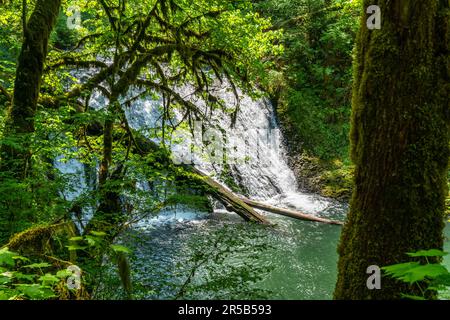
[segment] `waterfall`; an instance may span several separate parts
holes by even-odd
[[[195,94],[195,89],[188,84],[174,89],[178,94],[188,100],[207,116],[204,123],[196,122],[193,129],[180,125],[172,134],[173,140],[168,139],[175,161],[188,161],[224,185],[229,185],[231,181],[245,196],[269,204],[301,210],[311,214],[317,213],[323,210],[330,204],[328,200],[317,196],[298,192],[296,178],[287,163],[282,137],[273,107],[267,98],[260,94],[252,97],[237,88],[237,97],[229,82],[216,82],[209,90],[223,104],[221,108],[211,109],[207,102]],[[157,143],[161,142],[162,113],[163,99],[155,93],[143,95],[142,89],[134,89],[121,99],[128,122],[133,129],[141,131],[147,137]],[[57,158],[55,165],[61,173],[72,175],[72,186],[62,193],[69,200],[74,200],[89,189],[83,171],[83,165],[74,159],[64,162]],[[94,91],[89,102],[91,108],[98,110],[106,106],[109,101],[98,91]],[[198,214],[186,208],[176,210],[176,220],[194,220]],[[208,144],[220,142],[218,149],[225,154],[225,158],[220,154],[215,158],[208,154]],[[183,118],[182,110],[172,110],[170,122],[180,124]],[[164,220],[173,215],[172,209],[166,209],[155,219]],[[88,217],[92,215],[93,209],[89,208],[85,213]],[[234,124],[231,114],[238,108]],[[211,128],[213,134],[206,132],[205,127]],[[215,138],[207,141],[209,136]],[[138,95],[142,96],[135,100]]]
[[[208,116],[208,126],[213,127],[221,140],[219,149],[227,155],[228,161],[232,155],[233,161],[216,162],[205,154],[205,134],[200,123],[193,129],[194,137],[189,129],[185,128],[173,133],[179,140],[171,145],[171,149],[178,161],[185,160],[223,184],[227,185],[227,180],[231,179],[245,191],[248,197],[270,204],[302,210],[313,214],[323,210],[330,204],[329,200],[314,195],[298,192],[296,177],[288,165],[285,150],[282,141],[282,135],[276,117],[274,108],[268,99],[262,95],[251,97],[238,89],[238,100],[231,86],[228,82],[216,83],[210,89],[211,93],[223,103],[223,108],[211,110],[206,102],[194,95],[195,89],[187,85],[176,89],[177,93],[189,100]],[[142,99],[136,101],[125,111],[131,126],[138,130],[161,127],[161,111],[162,99]],[[182,112],[175,110],[172,122],[176,123],[182,119]],[[231,114],[238,107],[238,111],[235,123],[233,124]],[[156,142],[160,142],[161,138],[151,138]]]

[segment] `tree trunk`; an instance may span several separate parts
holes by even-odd
[[[215,198],[221,202],[228,210],[236,213],[240,216],[245,220],[251,222],[259,223],[268,225],[269,223],[265,217],[257,212],[250,206],[241,199],[225,188],[220,184],[215,181],[197,169],[193,166],[186,166],[187,169],[200,176],[201,178],[195,181],[200,185],[205,185],[205,192],[211,194]]]
[[[103,154],[99,172],[99,205],[96,212],[85,230],[88,232],[94,230],[110,231],[125,218],[122,215],[122,206],[120,200],[120,193],[121,191],[119,187],[112,187],[108,183],[120,182],[123,178],[123,165],[119,164],[113,171],[111,168],[113,160],[112,157],[113,151],[114,117],[111,113],[106,121],[105,119],[103,134]],[[112,110],[117,102],[116,99],[107,107]]]
[[[6,143],[2,145],[1,150],[2,160],[0,166],[0,171],[4,173],[8,171],[8,176],[18,179],[22,179],[26,176],[30,165],[29,134],[34,133],[34,118],[37,106],[37,102],[39,94],[44,63],[47,55],[48,43],[49,38],[55,24],[61,5],[61,0],[38,0],[31,16],[24,31],[24,40],[19,58],[17,69],[14,89],[13,102],[9,111],[4,137]],[[11,143],[13,139],[15,143]]]
[[[334,295],[335,299],[398,299],[401,293],[416,294],[415,289],[383,276],[380,290],[369,290],[366,283],[370,275],[366,273],[368,266],[375,265],[380,267],[408,261],[407,252],[443,247],[444,201],[447,191],[446,175],[449,157],[449,69],[450,65],[449,44],[449,2],[445,0],[377,0],[364,0],[364,13],[369,5],[377,4],[382,10],[382,30],[369,30],[366,26],[367,15],[363,16],[357,42],[354,75],[352,126],[351,138],[352,158],[356,166],[355,188],[347,221],[343,230],[339,247],[338,279]]]

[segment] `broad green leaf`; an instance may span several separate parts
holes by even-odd
[[[11,278],[13,277],[2,274],[0,274],[0,285],[4,285],[10,283],[12,279]]]
[[[445,287],[450,287],[450,273],[446,273],[446,274],[439,275],[433,280],[433,284],[438,285],[447,286]]]
[[[13,257],[17,256],[16,255],[15,253],[9,251],[7,247],[0,249],[0,265],[12,266],[16,265],[15,264]]]
[[[401,297],[413,300],[421,301],[426,300],[424,297],[417,296],[413,295],[401,294]]]
[[[60,281],[60,279],[54,275],[48,273],[38,279],[41,281],[43,285],[50,285],[56,283]]]
[[[72,237],[68,240],[71,241],[76,241],[74,242],[78,241],[82,241],[83,239],[83,237],[79,236],[75,236],[77,237]]]
[[[418,262],[409,262],[405,263],[397,264],[393,265],[384,267],[381,268],[389,275],[391,275],[396,278],[397,278],[404,275],[408,272],[413,268],[420,265]]]
[[[13,259],[15,260],[19,260],[24,262],[28,262],[31,260],[27,258],[22,256],[14,256]]]
[[[413,269],[413,272],[424,275],[425,277],[434,278],[441,276],[443,276],[448,275],[448,271],[443,265],[437,264],[425,264],[427,265],[422,265],[419,267]]]
[[[22,266],[25,268],[46,268],[51,266],[51,264],[44,262],[40,263],[35,263],[28,265]]]
[[[16,279],[20,280],[24,280],[32,282],[36,277],[38,275],[32,274],[24,274],[20,272],[14,272],[13,275]]]
[[[103,237],[106,236],[106,233],[101,231],[91,231],[90,233],[95,236],[99,237]]]
[[[128,253],[132,252],[128,248],[121,245],[111,245],[111,249],[115,252],[119,252]]]
[[[4,288],[6,289],[0,289],[0,300],[10,300],[20,295],[20,292],[17,291],[9,288]]]
[[[409,256],[414,257],[442,257],[448,255],[448,253],[437,249],[432,249],[430,250],[421,250],[417,252],[413,253],[407,253]]]
[[[71,245],[67,246],[65,247],[67,247],[69,251],[83,250],[87,249],[87,246]]]
[[[17,290],[18,290],[26,296],[32,299],[48,299],[56,296],[53,291],[49,288],[38,284],[21,284],[16,286]]]

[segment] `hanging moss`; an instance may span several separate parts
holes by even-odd
[[[354,72],[351,148],[352,159],[356,166],[355,177],[355,187],[347,222],[343,230],[339,250],[338,279],[334,296],[337,299],[399,299],[401,293],[414,294],[417,289],[403,285],[391,279],[382,278],[382,290],[369,290],[365,284],[369,276],[366,271],[370,265],[384,266],[408,261],[406,252],[443,247],[444,202],[447,191],[446,179],[449,154],[449,68],[450,64],[449,45],[449,2],[432,0],[414,1],[401,0],[393,1],[386,0],[370,1],[365,0],[364,7],[375,4],[380,6],[382,13],[382,30],[368,30],[366,23],[367,16],[363,16],[357,43]]]

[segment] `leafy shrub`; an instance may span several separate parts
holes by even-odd
[[[402,294],[402,297],[417,300],[426,300],[430,293],[437,292],[441,292],[441,298],[449,298],[450,278],[450,273],[446,267],[438,263],[430,263],[430,258],[436,260],[448,255],[448,253],[435,249],[425,251],[424,250],[413,253],[408,253],[408,256],[426,261],[423,263],[415,261],[387,266],[382,268],[386,273],[387,275],[399,280],[411,286],[411,287],[415,286],[420,289],[422,295],[420,296]]]
[[[43,300],[56,298],[60,290],[65,286],[67,277],[71,276],[72,272],[65,270],[61,270],[54,273],[47,271],[52,268],[52,265],[46,262],[33,263],[27,258],[10,251],[5,247],[0,250],[0,300],[28,299],[37,300],[35,299]]]

